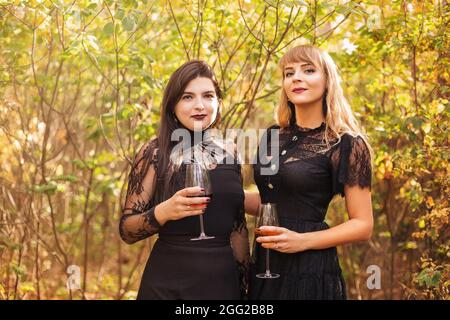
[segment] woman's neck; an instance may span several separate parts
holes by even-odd
[[[296,119],[296,124],[301,127],[306,128],[316,128],[320,126],[325,121],[325,117],[323,115],[322,106],[322,102],[321,100],[316,103],[307,105],[295,105],[296,113],[295,111]]]

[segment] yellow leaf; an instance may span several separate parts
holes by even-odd
[[[35,293],[35,289],[33,283],[29,282],[25,282],[20,285],[20,290],[25,293],[26,292],[31,292]]]
[[[420,226],[418,227],[422,229],[425,228],[425,221],[424,220],[420,220],[418,225]]]
[[[427,134],[430,132],[431,128],[431,124],[430,123],[426,123],[422,125],[422,130]]]
[[[435,205],[433,198],[430,196],[428,196],[426,202],[427,206],[431,208]]]
[[[416,242],[413,241],[409,241],[407,242],[405,247],[408,249],[417,249],[417,245]]]

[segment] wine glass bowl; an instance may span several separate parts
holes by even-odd
[[[190,163],[186,165],[186,172],[185,187],[193,187],[197,186],[201,187],[204,191],[203,193],[192,197],[209,197],[211,200],[213,194],[209,176],[209,171],[198,163]],[[199,214],[200,224],[200,236],[196,237],[189,240],[195,241],[215,238],[214,236],[210,236],[206,235],[204,227],[203,214]],[[199,205],[191,205],[194,206],[201,206]]]

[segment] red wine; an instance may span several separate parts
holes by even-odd
[[[262,230],[256,227],[254,231],[256,236],[271,236],[278,235],[281,234],[277,231]]]
[[[204,195],[188,196],[186,197],[190,198],[205,197],[209,197],[211,202],[213,195],[212,193],[210,194]],[[202,206],[206,204],[208,204],[208,202],[204,203],[198,204],[191,204],[191,207],[198,207]]]

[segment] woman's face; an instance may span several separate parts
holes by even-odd
[[[326,88],[326,79],[324,73],[319,69],[310,63],[303,61],[296,63],[291,63],[286,65],[283,71],[284,75],[283,87],[289,100],[296,105],[309,105],[317,103],[321,105],[323,96]]]
[[[184,91],[179,101],[175,107],[175,114],[178,120],[188,129],[192,131],[197,131],[207,129],[215,120],[217,115],[219,103],[213,83],[210,78],[198,77],[189,82]]]

